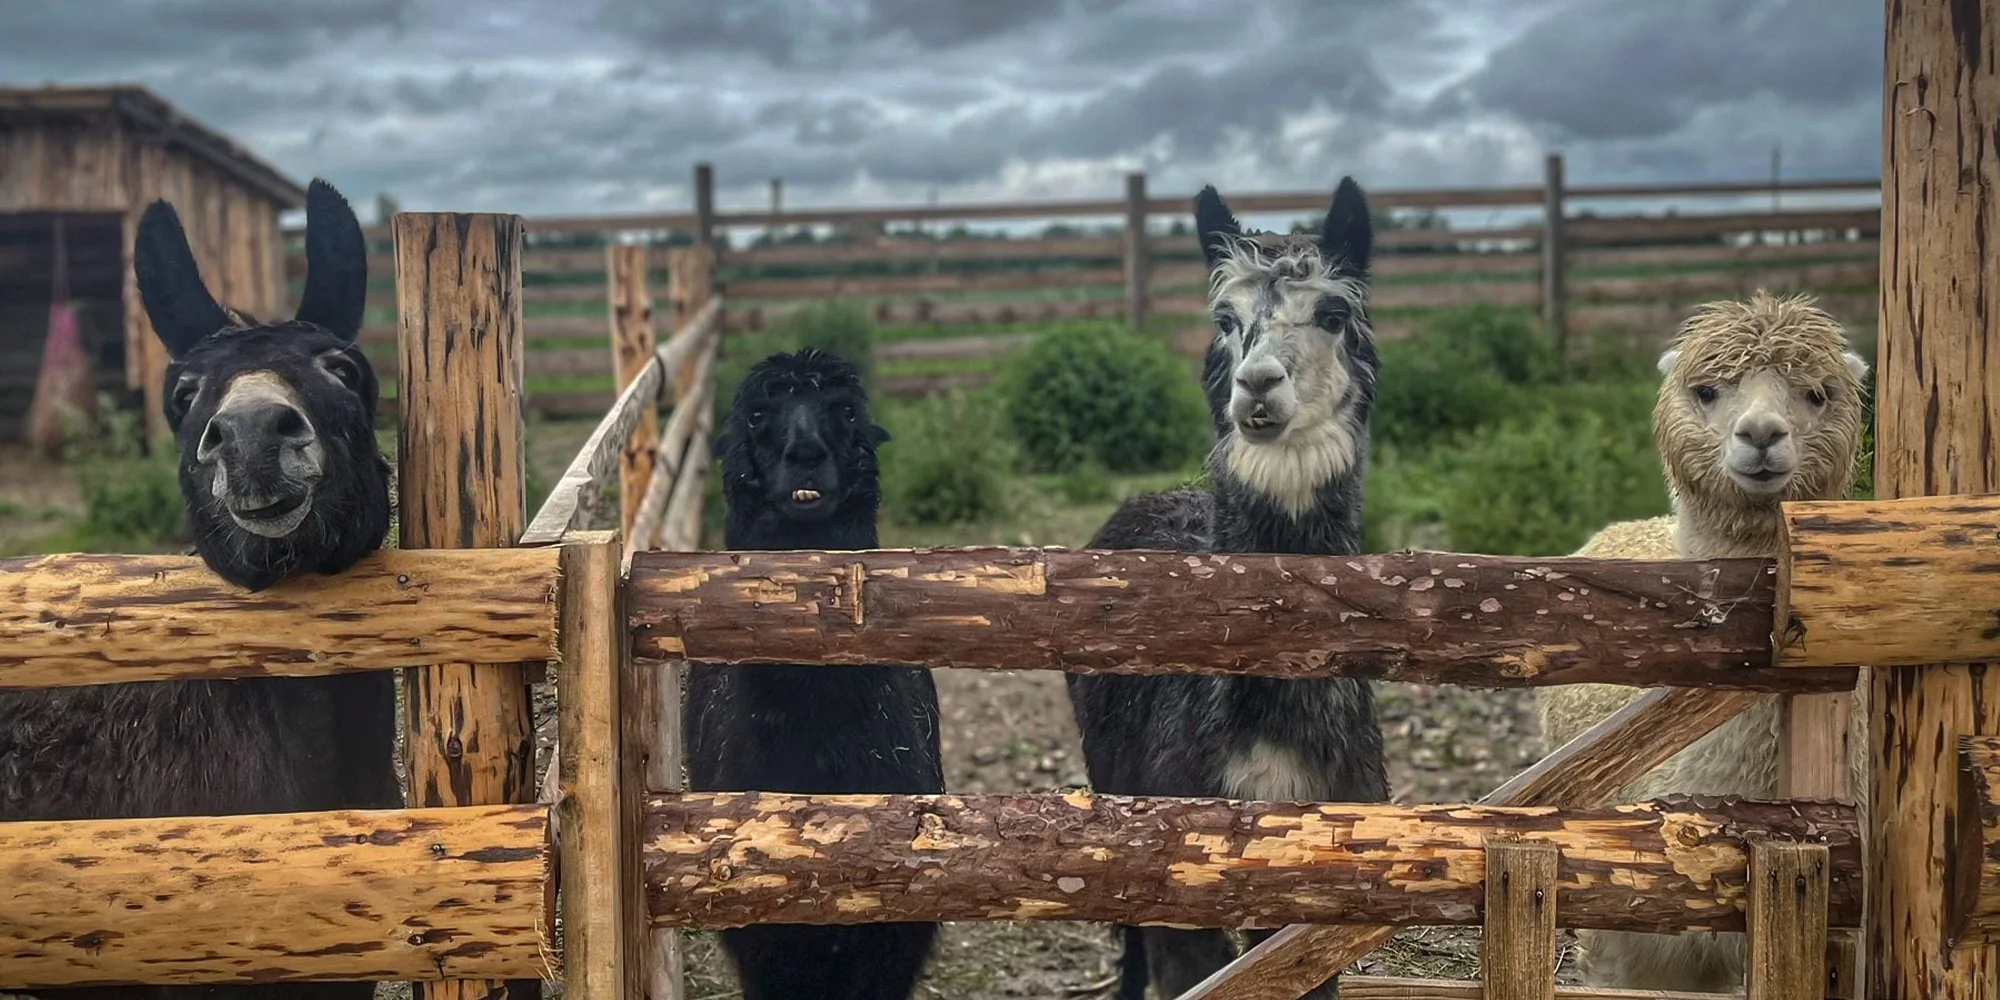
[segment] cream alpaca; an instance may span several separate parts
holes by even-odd
[[[1606,526],[1577,555],[1637,559],[1773,556],[1780,545],[1780,503],[1789,500],[1846,498],[1853,482],[1863,412],[1862,387],[1868,364],[1849,349],[1839,323],[1804,297],[1777,298],[1760,291],[1746,302],[1718,302],[1699,307],[1685,322],[1659,363],[1663,378],[1652,421],[1675,515]],[[1588,986],[1718,992],[1742,988],[1742,935],[1705,933],[1670,935],[1598,932],[1579,934],[1580,968]],[[1671,794],[1705,794],[1771,798],[1776,795],[1779,703],[1771,696],[1717,729],[1622,791],[1617,801],[1636,802]],[[1546,750],[1558,747],[1640,694],[1640,689],[1611,685],[1578,685],[1543,689],[1538,698]],[[1865,747],[1858,704],[1849,733],[1850,765],[1855,788],[1865,787]]]

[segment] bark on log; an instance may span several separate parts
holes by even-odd
[[[1482,805],[1597,805],[1702,737],[1755,701],[1756,696],[1745,692],[1668,688],[1647,692],[1482,799]],[[1295,923],[1260,943],[1183,995],[1177,1000],[1294,1000],[1389,941],[1398,929],[1387,926],[1318,926]]]
[[[541,977],[553,948],[546,922],[550,868],[545,809],[533,806],[488,806],[437,810],[332,812],[208,818],[160,818],[0,824],[0,879],[8,900],[0,909],[0,988],[350,980]]]
[[[524,429],[521,406],[524,350],[520,298],[521,219],[513,215],[401,213],[392,220],[398,293],[400,426],[401,544],[403,548],[511,548],[526,528]],[[529,672],[521,662],[453,661],[415,669],[406,675],[405,754],[410,802],[430,807],[530,802],[535,797],[532,701]],[[418,1000],[485,1000],[503,992],[514,1000],[539,998],[540,980],[518,979],[506,983],[472,980],[425,984]]]
[[[1950,905],[1946,927],[1953,939],[1964,943],[1989,942],[2000,938],[2000,736],[1965,736],[1957,740],[1959,760],[1958,804],[1953,848],[1947,855],[1946,884]]]
[[[1329,557],[978,548],[910,551],[640,554],[632,565],[635,656],[729,663],[814,662],[1113,672],[1231,672],[1283,677],[1344,676],[1493,687],[1595,682],[1791,691],[1850,690],[1852,669],[1779,670],[1769,667],[1771,571],[1765,560],[1618,562],[1571,559],[1530,560],[1438,553]]]
[[[1774,618],[1783,638],[1776,659],[1780,666],[1868,665],[1878,667],[2000,661],[2000,495],[1963,495],[1892,500],[1796,502],[1784,505],[1785,549],[1777,560],[1779,596]]]
[[[1689,798],[1585,811],[1452,805],[1402,807],[1074,795],[917,796],[708,793],[653,799],[644,834],[650,914],[655,926],[721,928],[760,923],[867,923],[907,920],[1077,920],[1212,927],[1275,927],[1290,923],[1370,922],[1405,926],[1478,924],[1484,912],[1485,843],[1490,839],[1530,839],[1560,847],[1561,924],[1631,930],[1744,929],[1747,841],[1769,838],[1826,841],[1834,859],[1834,921],[1855,924],[1861,913],[1857,819],[1852,807],[1831,803],[1759,803]]]
[[[372,554],[343,574],[290,579],[254,595],[224,582],[195,558],[178,556],[60,555],[0,560],[0,688],[44,688],[138,681],[317,675],[420,665],[443,659],[530,659],[551,657],[555,648],[557,557],[553,551],[460,552],[389,550]]]

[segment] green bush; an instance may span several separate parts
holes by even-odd
[[[1419,452],[1505,418],[1514,404],[1517,393],[1493,368],[1461,352],[1419,339],[1384,343],[1379,349],[1382,362],[1370,432],[1375,444]]]
[[[1438,313],[1427,326],[1427,337],[1434,345],[1464,356],[1494,371],[1505,381],[1514,385],[1530,385],[1561,378],[1561,371],[1552,342],[1537,322],[1524,311],[1487,304],[1476,304]]]
[[[1067,503],[1074,505],[1084,505],[1111,501],[1116,499],[1115,485],[1109,473],[1097,462],[1087,462],[1079,464],[1057,476],[1054,484],[1056,493]]]
[[[189,540],[178,483],[176,455],[169,444],[148,455],[143,446],[143,418],[107,397],[100,397],[97,433],[69,447],[65,458],[74,467],[85,513],[67,530],[66,547],[89,551],[129,549],[146,550]]]
[[[1182,467],[1206,448],[1209,434],[1206,403],[1189,365],[1162,342],[1133,335],[1109,323],[1071,327],[1042,335],[1032,346],[1011,358],[1000,382],[1006,418],[1029,463],[1038,471],[1064,471],[1094,461],[1113,473],[1161,471]]]
[[[772,348],[766,355],[776,350],[795,351],[809,346],[836,353],[860,370],[864,383],[872,386],[874,324],[865,308],[857,303],[839,300],[826,300],[807,308],[787,315],[774,324],[773,335],[786,346]]]
[[[907,524],[958,524],[989,519],[1004,511],[1006,486],[1015,461],[992,400],[974,399],[956,388],[893,411],[892,440],[882,447],[886,515]]]
[[[1460,447],[1440,457],[1445,485],[1440,501],[1453,550],[1498,555],[1559,555],[1571,552],[1607,522],[1666,514],[1669,505],[1648,425],[1612,410],[1548,406],[1520,419],[1474,433]]]

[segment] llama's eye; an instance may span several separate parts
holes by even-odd
[[[1713,404],[1717,397],[1717,390],[1711,385],[1698,385],[1692,388],[1693,396],[1703,405]]]
[[[1826,393],[1818,389],[1810,390],[1806,393],[1806,398],[1810,405],[1816,408],[1822,407],[1826,404],[1828,397]]]
[[[1223,336],[1233,336],[1238,332],[1239,326],[1237,319],[1232,313],[1224,312],[1215,313],[1214,321],[1218,331]]]
[[[842,414],[847,423],[854,423],[857,419],[857,412],[855,408],[852,404],[844,404],[842,407]]]
[[[1342,302],[1335,301],[1322,304],[1315,310],[1314,319],[1315,325],[1321,329],[1337,333],[1344,328],[1349,314],[1348,306]]]
[[[752,429],[756,429],[762,424],[764,417],[764,412],[760,409],[753,409],[747,415],[747,425]]]

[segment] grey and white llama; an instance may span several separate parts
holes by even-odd
[[[170,358],[162,399],[179,447],[182,500],[197,552],[211,570],[234,585],[256,592],[296,573],[341,573],[383,542],[391,516],[388,470],[373,434],[378,382],[356,343],[366,293],[366,247],[351,208],[333,187],[315,179],[308,190],[305,287],[295,319],[266,325],[219,305],[204,286],[178,217],[165,201],[149,206],[137,228],[134,262],[141,301]],[[0,692],[0,822],[245,814],[399,807],[403,801],[393,763],[395,704],[392,675],[379,672],[326,677],[140,683]],[[31,991],[46,1000],[168,1000],[371,1000],[372,983],[299,983],[192,987],[86,987]]]
[[[1248,237],[1212,186],[1195,200],[1196,225],[1210,276],[1215,336],[1206,356],[1203,382],[1218,436],[1208,463],[1213,485],[1135,497],[1121,505],[1088,543],[1090,548],[1351,555],[1360,549],[1363,475],[1379,364],[1365,302],[1373,229],[1364,194],[1352,178],[1342,178],[1316,242],[1310,237]],[[1283,801],[1385,802],[1389,791],[1370,685],[1351,679],[1286,680],[1246,676],[1066,674],[1092,785],[1099,793],[1215,797]],[[1165,999],[1181,994],[1235,958],[1227,936],[1221,931],[1126,927],[1120,1000],[1142,1000],[1149,980]],[[1337,977],[1311,995],[1336,997]],[[1273,932],[1254,931],[1253,944]]]

